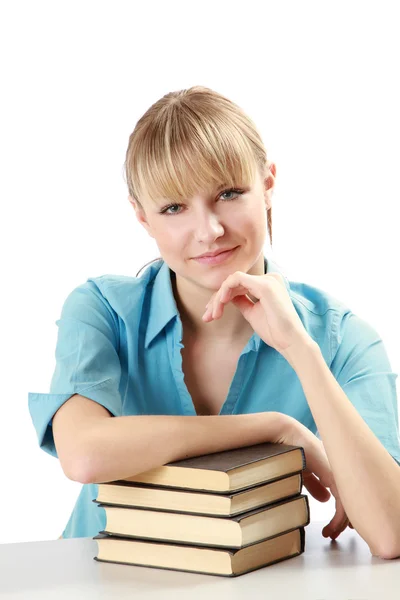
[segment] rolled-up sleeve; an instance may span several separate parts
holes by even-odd
[[[338,342],[333,350],[334,356],[331,366],[331,371],[352,403],[369,427],[394,459],[400,464],[400,451],[398,417],[398,404],[396,386],[397,373],[393,372],[383,341],[375,329],[364,320],[353,313],[348,312],[334,324],[334,337]]]
[[[121,368],[118,352],[119,343],[117,318],[111,307],[94,282],[88,281],[73,290],[66,299],[62,307],[60,319],[56,321],[58,332],[55,354],[56,364],[50,387],[50,393],[28,393],[28,406],[40,447],[53,456],[58,457],[54,442],[52,427],[52,418],[57,411],[73,394],[80,394],[104,406],[114,416],[120,416],[122,412],[122,404],[119,389],[121,374]]]

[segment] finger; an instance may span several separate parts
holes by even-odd
[[[308,474],[304,474],[304,485],[311,495],[316,499],[321,502],[325,502],[329,500],[331,496],[329,491],[312,472]]]
[[[348,519],[346,519],[330,536],[332,540],[336,540],[339,536],[347,527],[349,522],[348,523]]]
[[[349,523],[347,518],[335,526],[331,526],[332,521],[327,525],[323,528],[322,533],[323,536],[327,538],[327,537],[331,537],[332,540],[336,539],[347,527]]]
[[[211,320],[211,315],[215,299],[216,295],[216,293],[214,293],[209,300],[205,307],[205,311],[202,318],[205,321]]]
[[[340,502],[336,504],[336,510],[334,515],[329,525],[334,531],[338,530],[342,525],[344,522],[348,520],[342,504]]]
[[[256,299],[252,304],[261,299],[263,290],[265,290],[266,285],[264,276],[256,276],[238,271],[228,276],[228,277],[223,283],[219,292],[223,291],[222,301],[226,301],[226,296],[231,300],[237,297],[245,296],[248,294]],[[220,293],[218,295],[218,303],[220,300]],[[287,288],[284,286],[285,292]]]
[[[340,534],[347,526],[349,522],[343,506],[340,500],[338,498],[336,501],[336,508],[335,515],[327,526],[323,529],[322,534],[326,537],[332,537],[332,539],[336,539]]]
[[[332,471],[323,445],[322,441],[315,438],[313,445],[308,448],[306,460],[307,462],[307,467],[308,471],[317,475],[321,484],[326,488],[330,488],[332,493],[335,495],[335,489],[331,489],[334,484]]]
[[[232,298],[232,302],[241,312],[244,317],[248,320],[251,318],[252,313],[255,303],[245,295],[237,296]]]
[[[234,295],[241,295],[249,293],[258,298],[261,294],[260,293],[258,280],[259,278],[249,274],[241,272],[236,272],[238,273],[231,274],[224,282],[222,287],[226,290],[234,290]]]
[[[217,319],[221,317],[223,313],[224,306],[223,302],[222,304],[219,300],[216,300],[212,309],[212,317],[213,319]]]
[[[210,308],[211,316],[212,314],[212,319],[217,319],[221,317],[223,313],[224,305],[226,303],[229,301],[230,291],[223,286],[216,295],[212,304]]]
[[[223,307],[224,305],[217,299],[216,299],[213,305],[211,314],[213,319],[216,319],[222,316],[223,311]]]
[[[212,310],[210,306],[208,306],[205,311],[202,317],[202,320],[205,321],[210,321],[212,318]]]
[[[324,529],[330,530],[331,531],[335,531],[347,518],[347,516],[344,510],[342,503],[338,500],[336,500],[336,506],[335,513],[333,517],[326,527]]]
[[[248,292],[247,288],[241,284],[236,281],[232,280],[228,278],[223,284],[221,288],[217,294],[215,299],[213,311],[213,318],[218,318],[222,316],[224,305],[232,300],[237,297],[242,296]]]
[[[347,521],[345,520],[336,524],[336,525],[332,524],[333,518],[332,521],[328,524],[322,529],[322,535],[327,538],[330,537],[334,540],[347,526]]]

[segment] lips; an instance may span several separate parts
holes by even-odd
[[[193,259],[200,264],[214,266],[221,264],[230,259],[236,252],[239,246],[223,251],[222,251],[217,254],[213,256],[209,256],[197,257]]]
[[[199,256],[194,257],[197,259],[200,258],[214,257],[217,256],[222,253],[230,251],[234,249],[234,247],[230,247],[232,248],[228,248],[222,249],[211,253],[207,253]]]

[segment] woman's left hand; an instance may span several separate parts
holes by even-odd
[[[242,314],[263,341],[281,353],[287,351],[293,344],[301,342],[309,343],[312,339],[304,327],[296,311],[292,301],[285,286],[283,278],[279,273],[272,273],[261,275],[251,275],[238,271],[227,277],[218,291],[214,293],[206,307],[206,311],[202,318],[206,323],[222,316],[225,304],[231,302],[238,307]],[[247,295],[251,295],[256,301],[252,301]]]
[[[310,494],[317,500],[321,502],[326,502],[332,494],[335,499],[335,514],[327,525],[323,529],[321,534],[325,537],[331,537],[332,540],[336,539],[347,527],[354,528],[349,521],[339,495],[332,470],[322,441],[305,426],[294,418],[287,415],[283,415],[282,424],[275,437],[271,438],[271,442],[274,442],[303,447],[306,460],[306,467],[303,471],[303,481],[304,485]]]

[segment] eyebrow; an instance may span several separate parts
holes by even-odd
[[[233,186],[230,186],[226,183],[223,184],[216,188],[212,188],[210,192],[208,193],[212,194],[213,192],[217,192],[217,193],[224,189],[226,189]],[[157,207],[161,206],[167,202],[167,203],[172,201],[166,198],[157,198],[154,202],[154,203]]]

